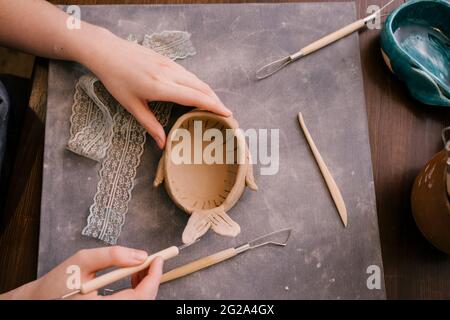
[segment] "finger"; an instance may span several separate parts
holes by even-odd
[[[96,291],[94,291],[87,294],[78,294],[74,296],[68,298],[66,299],[75,300],[97,300],[101,299],[101,296],[97,294],[99,293]]]
[[[137,120],[147,131],[153,138],[161,149],[164,148],[166,138],[164,130],[162,126],[156,118],[152,111],[151,111],[146,103],[142,101],[137,101],[132,104],[128,110],[132,113]]]
[[[173,82],[169,84],[161,86],[160,91],[159,89],[160,100],[165,101],[171,101],[182,105],[189,106],[194,106],[200,109],[207,110],[227,117],[231,115],[231,111],[222,104],[212,97],[207,95],[202,92]]]
[[[119,292],[115,293],[111,295],[103,296],[98,296],[99,299],[106,300],[136,300],[140,298],[136,296],[135,290],[131,289],[126,289]]]
[[[185,71],[186,75],[192,79],[191,82],[192,82],[199,86],[199,88],[202,88],[201,92],[202,91],[204,90],[207,94],[208,93],[218,100],[219,102],[223,104],[221,100],[214,91],[215,90],[212,90],[210,86],[200,79],[194,74],[186,70]]]
[[[214,91],[205,83],[198,78],[193,74],[187,71],[185,71],[174,76],[175,80],[176,83],[193,89],[198,90],[211,97],[224,107],[226,108],[222,101],[220,99]]]
[[[124,267],[137,265],[143,263],[148,256],[147,252],[139,250],[118,246],[114,246],[112,247],[107,247],[92,249],[87,249],[81,250],[73,256],[74,264],[78,264],[83,272],[91,273],[110,267],[115,266]]]
[[[187,71],[184,72],[177,75],[178,79],[175,80],[178,84],[186,86],[200,91],[210,96],[216,100],[221,105],[228,110],[220,99],[215,92],[211,89],[209,85],[208,85],[193,74]]]
[[[160,257],[156,257],[152,262],[149,268],[147,276],[136,286],[135,291],[137,296],[141,299],[155,299],[157,294],[162,275],[163,259]]]
[[[176,83],[185,86],[198,90],[214,98],[218,98],[210,87],[196,76],[188,71],[180,72],[176,70],[173,74],[172,77]]]

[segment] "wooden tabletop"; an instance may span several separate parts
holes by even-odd
[[[380,53],[379,32],[370,30],[360,33],[360,43],[366,102],[369,124],[372,158],[387,296],[392,299],[450,299],[450,257],[433,248],[423,237],[415,226],[410,207],[410,192],[415,176],[431,157],[442,148],[440,133],[443,128],[450,125],[450,109],[426,106],[412,99],[404,86],[392,75],[384,64]],[[48,60],[38,59],[35,66],[31,98],[25,116],[20,144],[9,188],[5,211],[1,217],[0,234],[0,293],[36,279],[42,173],[42,156],[43,152]],[[188,3],[247,2],[243,1],[103,1],[88,0],[84,1],[51,1],[59,4],[154,3]],[[374,4],[381,5],[387,2],[383,0],[357,0],[358,17],[366,16],[366,6]]]

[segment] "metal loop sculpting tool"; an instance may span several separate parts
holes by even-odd
[[[193,244],[199,241],[201,239],[197,239],[197,240],[191,243],[180,246],[172,246],[151,255],[141,264],[136,266],[119,268],[107,273],[81,284],[80,289],[70,292],[62,296],[61,299],[65,299],[80,293],[83,294],[87,294],[111,284],[126,277],[148,268],[154,259],[159,256],[165,261],[174,257],[178,255],[180,251]]]
[[[285,67],[291,63],[341,39],[365,27],[368,23],[376,18],[380,13],[383,10],[396,0],[392,0],[374,13],[366,17],[356,21],[314,42],[301,49],[297,52],[272,62],[259,69],[256,73],[256,79],[261,80],[267,78]]]
[[[161,283],[164,283],[187,275],[224,261],[249,250],[268,245],[280,246],[285,247],[290,237],[292,229],[280,229],[282,230],[275,231],[257,238],[247,243],[241,245],[237,247],[229,248],[206,257],[199,259],[165,273],[162,278]]]

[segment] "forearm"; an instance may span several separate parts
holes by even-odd
[[[101,28],[82,21],[80,29],[71,29],[67,27],[68,15],[53,5],[43,0],[0,0],[0,44],[9,47],[18,49],[32,54],[49,58],[76,61],[82,63],[88,60],[89,55],[93,53],[95,46],[99,45],[98,41],[112,37],[107,30]]]
[[[0,0],[0,45],[16,48],[33,54],[50,58],[75,61],[85,66],[94,73],[116,100],[136,118],[157,142],[160,148],[165,147],[165,131],[148,106],[148,101],[168,101],[187,106],[195,106],[227,117],[232,115],[209,86],[174,61],[136,43],[120,38],[103,28],[82,22],[79,28],[68,28],[69,15],[43,0]]]

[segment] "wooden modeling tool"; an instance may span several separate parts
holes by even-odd
[[[267,78],[288,65],[289,64],[318,50],[335,42],[365,27],[368,23],[376,18],[380,13],[384,9],[394,2],[394,0],[392,0],[374,13],[366,17],[356,21],[304,47],[297,52],[265,65],[256,72],[256,79],[259,80]]]
[[[72,296],[80,293],[83,294],[87,294],[94,291],[111,284],[126,277],[148,268],[152,261],[158,256],[162,258],[165,261],[174,257],[178,255],[180,251],[200,240],[198,239],[192,243],[179,246],[172,246],[170,247],[148,256],[144,263],[137,266],[120,268],[114,270],[110,272],[95,278],[84,283],[80,286],[80,289],[70,292],[62,296],[61,299],[65,299]]]
[[[246,251],[267,245],[286,246],[287,243],[291,234],[292,229],[283,229],[262,236],[242,245],[224,250],[203,258],[194,261],[163,274],[161,283],[167,282],[190,274],[216,264],[226,260]]]
[[[346,228],[347,225],[347,210],[343,198],[339,189],[337,185],[319,152],[307,128],[305,123],[301,111],[298,115],[298,119],[307,141],[313,154],[326,183],[330,193],[333,199],[339,214],[343,223]]]

